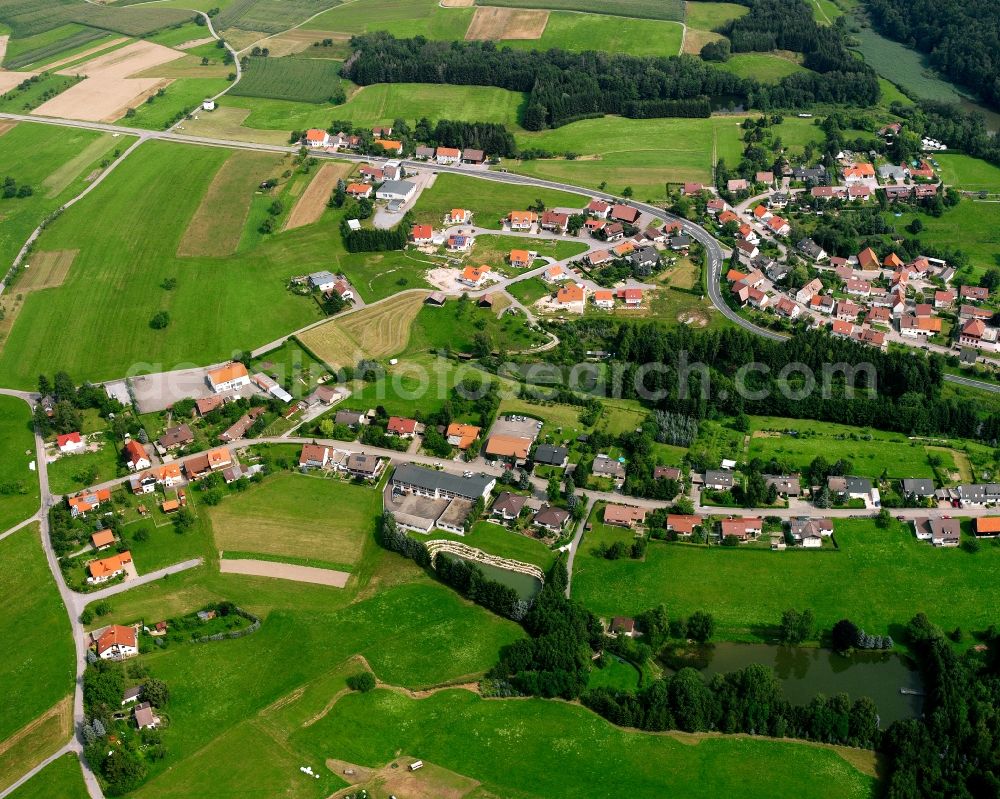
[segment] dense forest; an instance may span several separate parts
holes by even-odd
[[[914,357],[913,352],[883,352],[846,339],[833,338],[824,331],[806,331],[786,340],[772,341],[742,329],[700,331],[682,326],[667,329],[654,323],[625,323],[596,319],[573,323],[557,351],[567,363],[584,360],[586,350],[602,349],[615,353],[608,372],[622,375],[621,390],[623,397],[639,398],[635,383],[641,382],[657,409],[702,418],[714,415],[762,414],[871,426],[887,430],[919,434],[941,433],[976,439],[993,445],[1000,440],[1000,414],[984,414],[976,401],[943,396],[944,360],[940,356]],[[846,390],[840,375],[833,373],[829,392],[823,392],[824,368],[831,364],[848,369],[868,364],[876,377],[877,393],[865,389],[867,367],[858,370],[853,392]],[[803,364],[815,377],[815,388],[800,397],[795,394],[804,384],[799,374],[792,371],[786,387],[779,376],[787,364]],[[759,365],[745,375],[744,385],[751,393],[739,390],[735,376],[747,364]],[[662,364],[662,369],[641,369],[643,364]]]
[[[736,76],[692,56],[641,57],[592,51],[573,53],[561,50],[527,51],[499,48],[492,42],[431,42],[422,37],[400,40],[386,33],[374,33],[352,38],[353,53],[344,66],[343,75],[361,86],[385,82],[413,82],[495,86],[529,94],[522,121],[523,128],[535,130],[562,125],[577,119],[613,113],[633,118],[664,117],[708,117],[714,103],[746,103],[762,108],[807,106],[817,102],[868,105],[878,102],[879,88],[875,74],[861,62],[830,58],[815,65],[836,67],[830,71],[797,73],[772,86]]]
[[[1000,107],[1000,5],[994,0],[868,0],[867,5],[873,26],[883,35],[927,54],[932,65],[950,79],[974,92],[993,107]]]

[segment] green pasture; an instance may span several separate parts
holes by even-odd
[[[543,33],[539,39],[504,40],[498,44],[519,49],[542,49],[558,48],[574,52],[593,50],[642,56],[676,56],[680,51],[683,35],[683,26],[677,22],[663,20],[622,18],[609,20],[605,10],[598,14],[554,11],[550,13]]]
[[[37,473],[29,469],[29,465],[36,460],[31,418],[31,410],[27,404],[18,398],[0,395],[0,490],[0,533],[33,515],[39,509],[40,501]]]
[[[88,799],[89,795],[84,782],[78,757],[71,752],[58,758],[8,796],[12,799],[51,799],[55,797],[62,799]]]
[[[384,30],[398,37],[411,37],[420,35],[433,40],[462,40],[474,13],[475,8],[442,8],[437,0],[397,0],[391,3],[385,3],[380,0],[358,0],[354,2],[337,5],[308,22],[305,27],[310,30],[356,34],[379,30]]]

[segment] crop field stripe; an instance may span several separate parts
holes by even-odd
[[[55,287],[62,285],[79,250],[60,250],[47,252],[36,252],[30,258],[30,266],[16,285],[16,291],[29,291]]]
[[[46,197],[51,199],[56,197],[68,187],[79,175],[86,166],[96,161],[109,151],[115,140],[112,134],[108,133],[100,136],[81,150],[71,159],[51,173],[44,181],[43,185],[47,190]]]
[[[344,163],[327,163],[322,165],[313,178],[308,187],[300,196],[288,217],[284,229],[287,230],[315,223],[320,219],[332,192],[339,180],[346,177],[354,168],[354,164]]]
[[[235,96],[245,96],[318,103],[327,102],[340,86],[339,63],[328,59],[251,57],[241,80],[229,93]]]
[[[51,44],[23,52],[5,61],[4,68],[11,70],[17,70],[23,67],[48,59],[61,53],[91,42],[107,37],[107,32],[101,29],[85,29]]]

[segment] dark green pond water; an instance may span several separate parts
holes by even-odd
[[[715,674],[735,671],[752,664],[762,664],[773,669],[788,700],[797,704],[807,704],[818,692],[828,696],[845,692],[853,699],[868,695],[876,704],[883,729],[896,720],[920,716],[923,697],[900,693],[900,688],[922,691],[920,675],[899,656],[891,653],[859,653],[849,656],[840,655],[830,650],[814,648],[721,642],[708,645],[699,651],[697,662],[690,663],[708,677]]]
[[[450,554],[446,557],[458,559],[473,564],[482,570],[486,578],[498,582],[515,590],[522,599],[531,599],[541,590],[542,584],[538,579],[530,575],[506,569]]]

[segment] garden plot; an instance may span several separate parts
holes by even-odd
[[[81,74],[87,78],[39,106],[34,112],[42,115],[94,121],[114,121],[123,115],[128,108],[136,106],[158,89],[168,84],[169,80],[158,78],[130,78],[130,76],[183,57],[181,52],[151,42],[139,41],[74,68],[65,74]]]

